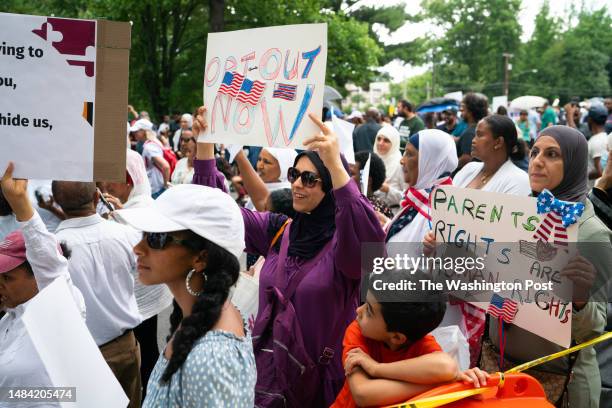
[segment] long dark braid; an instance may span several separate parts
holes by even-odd
[[[238,278],[240,266],[236,257],[223,248],[190,232],[191,237],[188,241],[193,241],[196,248],[203,253],[206,259],[206,267],[203,272],[208,276],[203,287],[203,291],[198,297],[192,309],[191,315],[183,319],[181,310],[174,301],[174,309],[170,318],[171,328],[169,339],[174,335],[172,356],[161,378],[161,383],[169,382],[174,373],[182,366],[196,341],[207,333],[218,321],[223,306],[228,297],[230,288],[235,284]]]

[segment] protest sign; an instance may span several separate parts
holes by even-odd
[[[485,310],[494,317],[502,316],[506,322],[510,322],[564,347],[569,347],[571,338],[572,290],[571,280],[560,276],[560,271],[575,254],[575,248],[571,244],[577,241],[577,223],[565,228],[553,210],[538,214],[536,198],[519,196],[442,186],[431,194],[432,216],[432,226],[438,243],[445,243],[445,247],[455,254],[463,252],[464,256],[481,256],[486,267],[481,271],[467,271],[463,276],[465,280],[503,282],[515,285],[514,289],[499,293],[481,292],[476,302],[474,293],[464,292],[460,297]],[[549,283],[553,282],[554,290]]]
[[[74,302],[71,292],[65,279],[59,277],[29,301],[22,317],[23,322],[31,340],[42,361],[54,387],[73,387],[76,394],[76,403],[62,402],[62,407],[82,407],[93,408],[126,407],[129,401],[122,388],[100,352]]]
[[[118,22],[68,19],[0,13],[0,135],[3,147],[0,151],[0,169],[4,170],[9,161],[15,162],[15,177],[83,181],[100,180],[125,181],[126,123],[130,37],[130,24]]]
[[[207,108],[208,134],[199,137],[203,141],[245,145],[301,148],[303,139],[320,132],[307,116],[309,111],[319,115],[322,111],[327,52],[327,24],[304,24],[261,28],[221,33],[210,33],[208,37],[204,79],[204,104]]]

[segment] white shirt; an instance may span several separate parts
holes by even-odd
[[[89,216],[70,219],[61,222],[56,231],[57,240],[66,243],[72,254],[69,260],[69,272],[75,284],[83,294],[88,311],[86,323],[97,345],[102,345],[120,336],[128,329],[132,329],[141,323],[142,318],[139,312],[134,292],[134,284],[133,271],[136,265],[133,247],[134,231],[125,226],[111,221],[105,220],[97,214]]]
[[[19,225],[14,215],[10,214],[5,216],[0,216],[0,241],[4,239],[8,234],[18,229],[19,229]]]
[[[510,194],[516,195],[527,196],[531,194],[531,190],[527,173],[516,166],[509,158],[486,183],[481,190],[486,191]],[[484,165],[482,162],[470,162],[463,167],[453,178],[453,186],[460,187],[467,187],[482,169]]]
[[[7,309],[7,313],[0,319],[0,387],[49,387],[53,385],[39,356],[30,338],[21,318],[29,302],[25,302],[13,309]],[[72,285],[68,269],[68,264],[65,258],[59,254],[55,237],[48,232],[39,214],[35,212],[33,217],[28,222],[18,223],[22,226],[26,248],[26,255],[34,273],[37,285],[40,291],[51,283],[57,278],[65,279],[72,290],[73,299],[85,320],[85,304],[82,296],[78,289]],[[18,403],[0,402],[0,407],[5,408],[46,407],[59,407],[59,403],[43,403],[37,404],[30,402]],[[53,318],[61,319],[61,316],[53,316]]]
[[[194,169],[192,166],[189,170],[188,165],[188,158],[184,157],[178,161],[172,174],[171,180],[172,184],[191,184],[193,177],[194,173]]]
[[[608,137],[605,132],[601,132],[592,136],[588,141],[588,172],[590,173],[595,170],[594,159],[599,157],[600,159],[607,155],[607,151]],[[588,181],[590,189],[595,185],[595,179]]]
[[[407,183],[405,182],[403,169],[402,166],[397,166],[393,174],[387,176],[386,182],[390,188],[386,193],[379,190],[374,192],[374,196],[379,198],[387,205],[391,207],[398,206],[403,199],[404,193],[408,187]]]
[[[143,146],[143,150],[142,154],[145,164],[145,166],[151,187],[152,193],[156,193],[164,188],[164,180],[162,171],[156,166],[153,160],[154,157],[163,157],[163,151],[161,145],[154,141],[146,141]]]

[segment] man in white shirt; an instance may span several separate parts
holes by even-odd
[[[163,152],[163,147],[152,130],[152,123],[145,119],[140,119],[130,128],[130,132],[135,132],[136,141],[144,142],[143,146],[142,155],[144,160],[147,173],[150,182],[153,199],[158,197],[168,186],[171,174],[169,163],[165,160]]]
[[[593,188],[596,179],[602,176],[602,159],[607,153],[607,135],[605,132],[605,124],[607,117],[607,109],[602,105],[595,105],[590,108],[587,117],[587,122],[590,130],[593,136],[588,140],[588,169],[589,189]]]
[[[56,233],[57,241],[66,243],[70,251],[69,270],[72,279],[83,295],[87,309],[86,324],[107,362],[130,399],[130,407],[139,407],[141,391],[140,364],[140,351],[132,330],[142,322],[134,293],[134,281],[132,272],[136,265],[132,247],[134,231],[118,223],[105,220],[96,213],[96,207],[99,196],[94,182],[76,182],[54,181],[52,185],[54,199],[63,210],[67,218],[59,224]]]

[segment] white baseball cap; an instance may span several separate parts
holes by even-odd
[[[148,207],[118,210],[114,214],[122,221],[141,231],[150,232],[169,232],[185,230],[190,230],[200,236],[218,245],[239,258],[245,248],[245,232],[244,223],[241,212],[237,204],[229,195],[218,189],[192,184],[182,184],[170,188],[160,196]]]
[[[141,130],[152,130],[153,128],[153,124],[147,119],[142,118],[136,121],[133,126],[132,125],[129,129],[130,132],[135,132]]]

